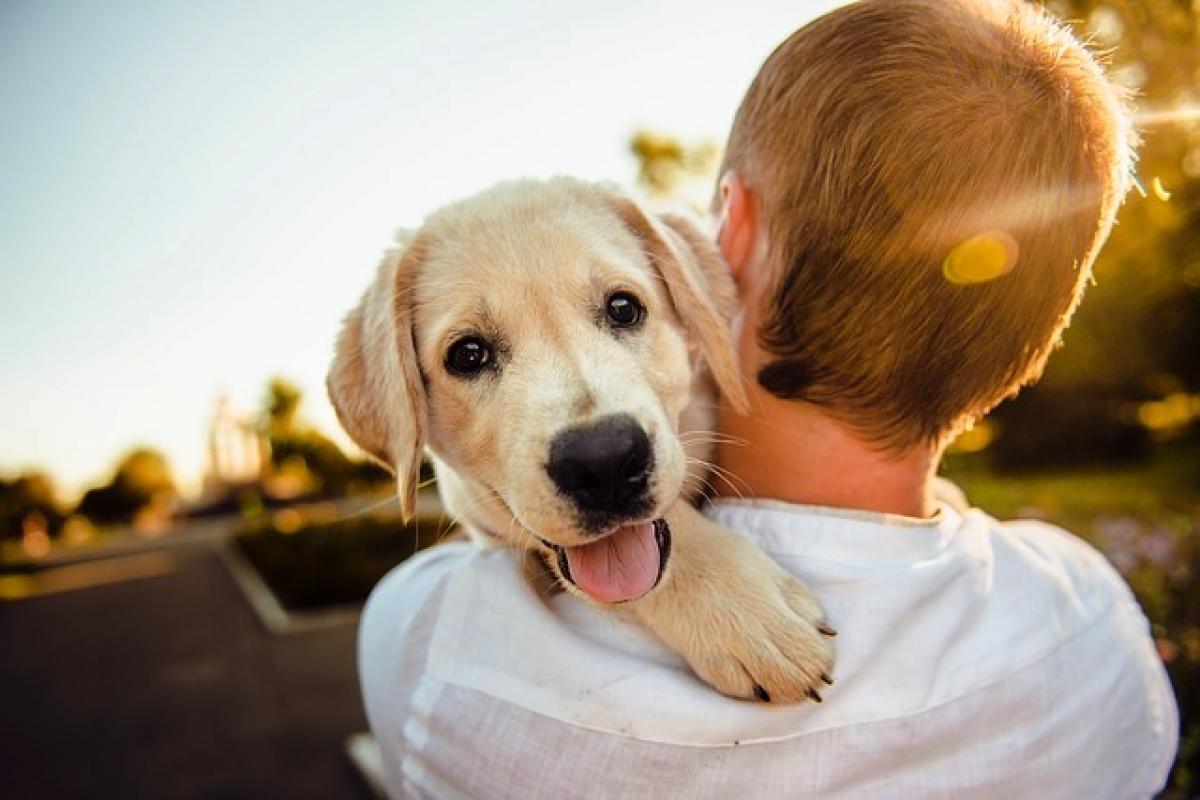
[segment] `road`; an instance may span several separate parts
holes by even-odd
[[[369,796],[342,752],[345,736],[366,728],[354,666],[354,623],[301,633],[271,635],[263,629],[228,574],[211,542],[198,541],[194,546],[178,546],[104,562],[110,579],[0,604],[0,796],[8,798],[365,798]]]

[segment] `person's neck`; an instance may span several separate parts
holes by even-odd
[[[935,513],[932,485],[937,466],[937,454],[933,448],[917,448],[898,456],[886,454],[854,435],[850,429],[809,403],[779,400],[755,385],[751,387],[751,415],[744,416],[721,404],[717,429],[722,435],[715,454],[716,463],[729,479],[714,481],[718,496],[743,496],[775,499],[793,503],[864,510],[925,518]]]

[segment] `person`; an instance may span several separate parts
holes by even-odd
[[[1037,521],[1001,523],[937,492],[938,460],[947,441],[1038,374],[1072,314],[1129,183],[1134,135],[1122,99],[1087,50],[1037,6],[1013,0],[865,0],[833,11],[795,32],[766,61],[744,97],[730,133],[717,197],[718,241],[739,287],[745,317],[737,337],[754,413],[721,409],[719,462],[747,498],[718,497],[706,513],[747,536],[813,589],[839,631],[836,682],[819,705],[782,706],[731,701],[699,683],[679,660],[631,622],[564,594],[545,604],[522,582],[516,555],[454,543],[425,551],[385,579],[370,599],[360,625],[360,667],[365,704],[393,794],[435,797],[856,797],[1146,798],[1164,786],[1177,747],[1177,710],[1144,617],[1126,585],[1100,554],[1068,533]]]

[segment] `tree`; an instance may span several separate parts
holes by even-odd
[[[996,443],[1000,454],[1017,466],[1035,458],[1044,464],[1051,453],[1069,459],[1076,447],[1046,447],[1046,441],[1064,433],[1060,415],[1042,409],[1090,406],[1094,413],[1077,415],[1075,442],[1101,437],[1112,444],[1105,455],[1117,458],[1145,451],[1147,432],[1131,409],[1139,403],[1200,391],[1200,200],[1200,5],[1178,0],[1071,0],[1049,3],[1050,9],[1071,22],[1078,34],[1109,53],[1109,74],[1134,91],[1143,141],[1137,167],[1141,187],[1122,207],[1115,227],[1095,266],[1095,281],[1063,340],[1063,349],[1051,358],[1043,381],[997,411],[1001,431]]]
[[[173,501],[177,493],[168,462],[162,454],[150,448],[142,447],[128,452],[119,462],[110,481],[105,485],[87,490],[75,511],[96,522],[106,524],[129,523],[139,511],[152,505]]]
[[[721,151],[717,144],[709,140],[688,144],[671,135],[647,130],[634,132],[628,145],[638,164],[637,183],[654,197],[690,203],[699,210],[706,207],[713,190],[714,174],[719,164]]]
[[[264,403],[264,410],[265,423],[268,434],[285,434],[291,432],[297,424],[297,414],[303,398],[302,391],[286,379],[277,376],[269,380]]]
[[[57,501],[55,487],[49,476],[40,472],[27,472],[11,480],[0,478],[0,539],[19,539],[22,535],[24,521],[32,515],[40,515],[50,532],[57,532],[64,518]]]
[[[263,402],[262,417],[263,429],[270,446],[270,477],[276,478],[276,484],[285,483],[289,485],[288,494],[315,491],[328,495],[343,495],[387,479],[386,472],[372,463],[348,458],[335,443],[302,420],[300,412],[304,394],[297,386],[281,377],[270,379]]]

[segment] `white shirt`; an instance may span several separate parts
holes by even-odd
[[[562,594],[546,602],[524,582],[518,554],[456,542],[425,551],[391,573],[372,594],[360,626],[360,672],[368,718],[381,746],[387,781],[393,796],[452,798],[880,798],[1143,798],[1162,788],[1176,751],[1178,719],[1172,691],[1149,636],[1147,621],[1123,581],[1096,550],[1057,528],[1038,522],[999,523],[977,509],[960,513],[947,505],[930,521],[761,501],[720,501],[708,513],[747,536],[815,591],[838,631],[836,681],[821,705],[775,706],[728,700],[694,678],[680,658],[629,619]]]

